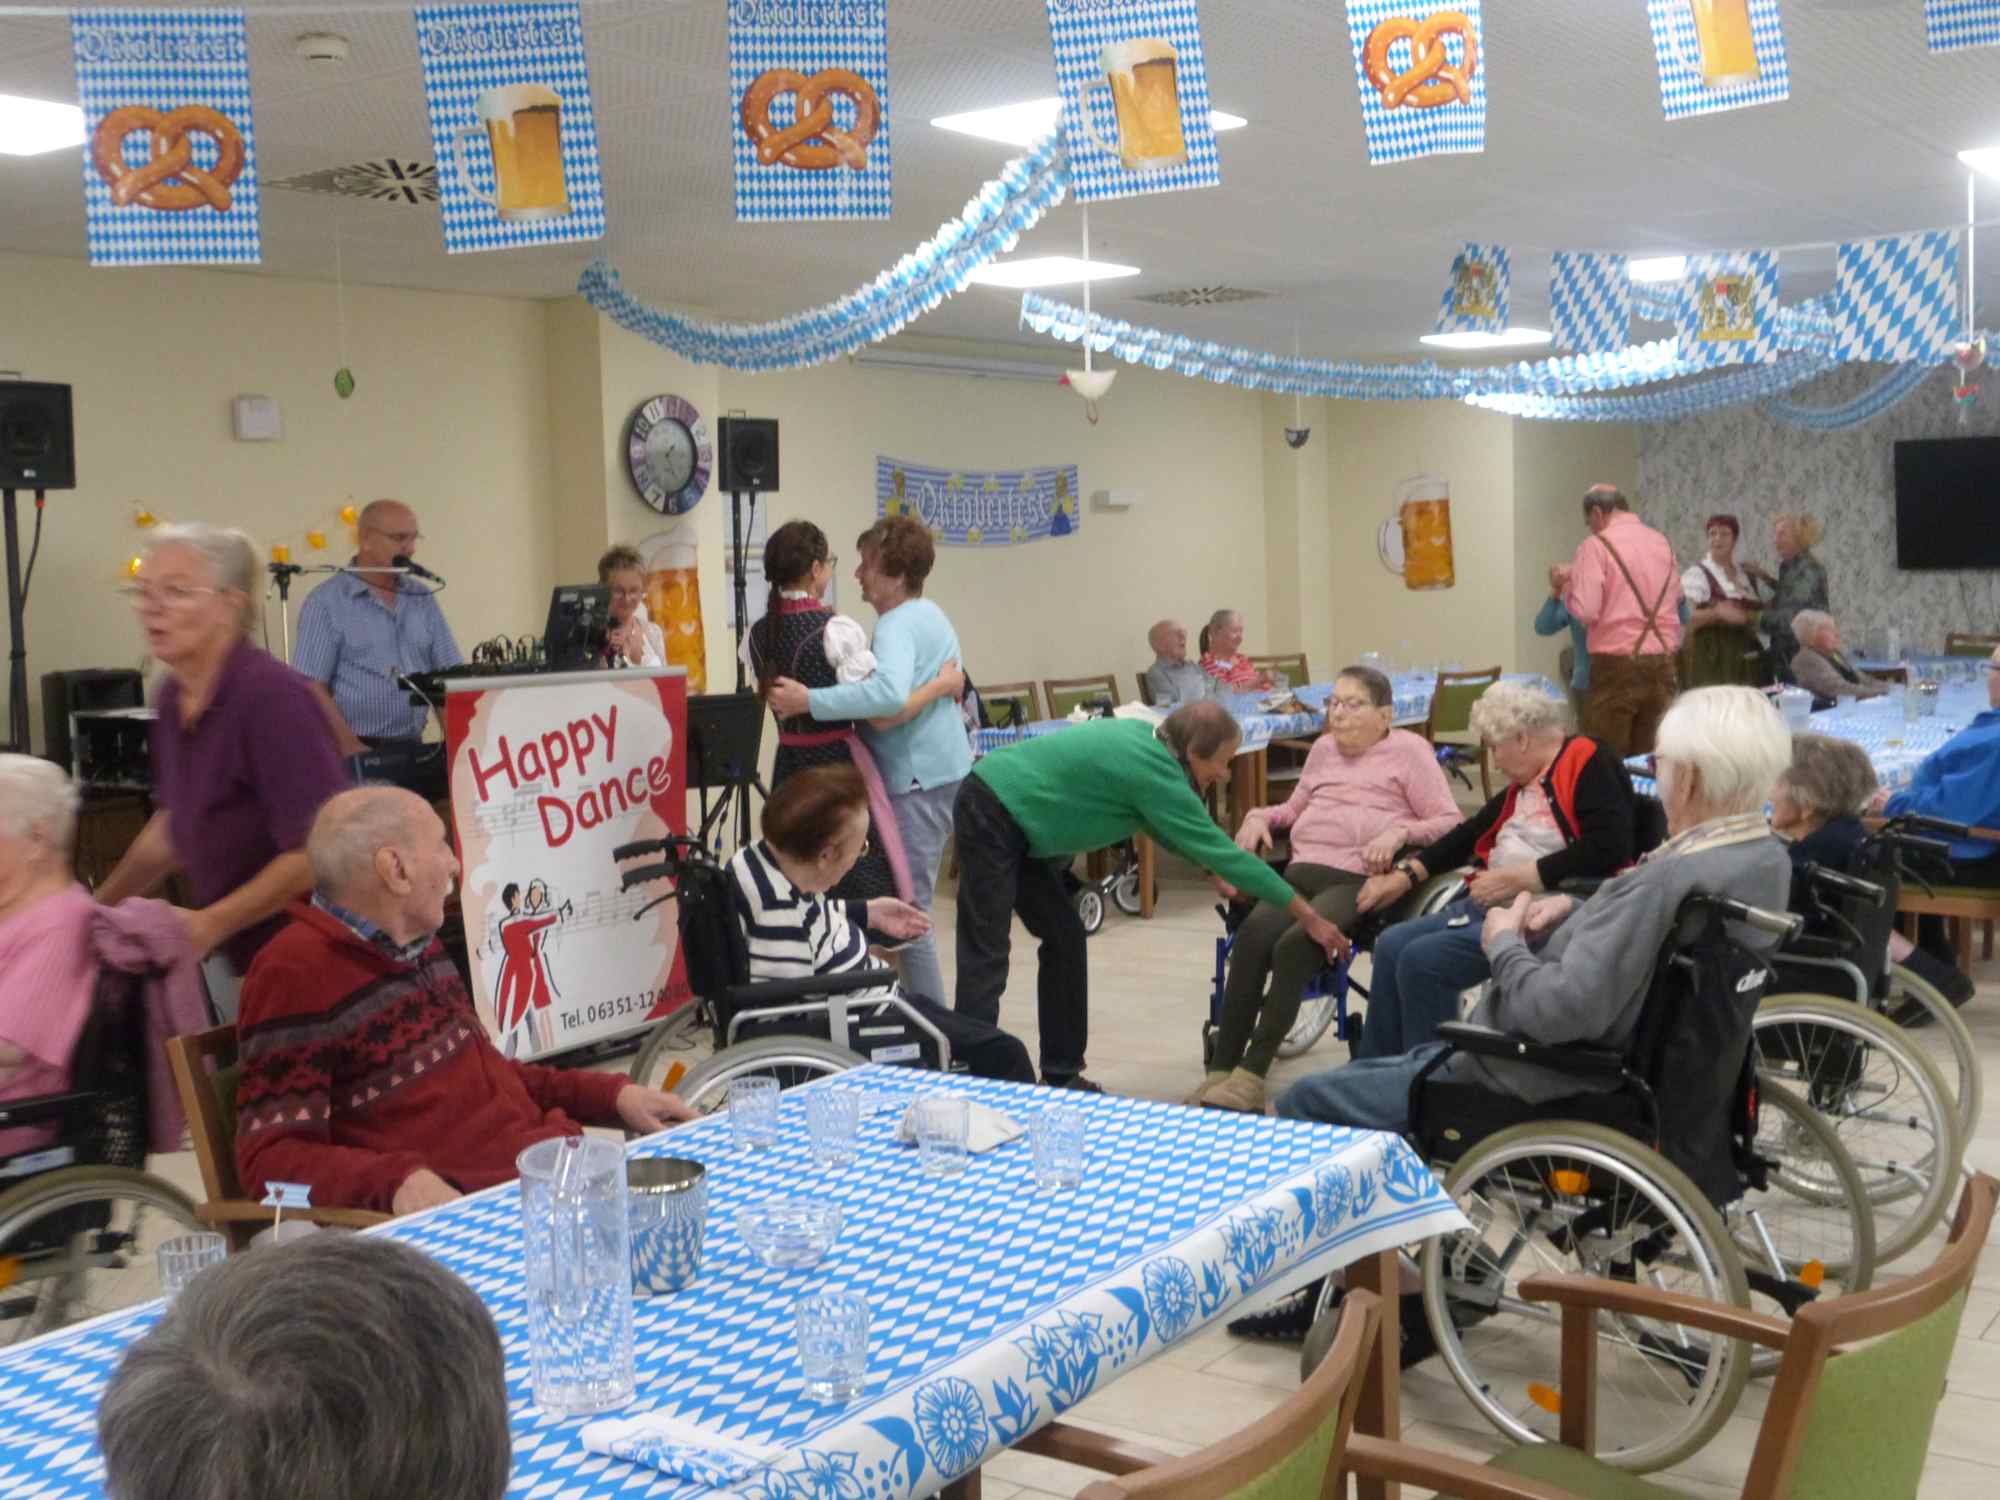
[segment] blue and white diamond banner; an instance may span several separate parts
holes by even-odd
[[[1552,329],[1556,345],[1575,353],[1606,353],[1623,349],[1629,342],[1633,305],[1627,258],[1623,255],[1558,251],[1554,253],[1551,283]]]
[[[1500,333],[1508,325],[1510,289],[1510,261],[1504,246],[1466,242],[1451,264],[1450,277],[1433,331],[1438,333],[1461,332]]]
[[[1220,177],[1196,0],[1046,0],[1065,136],[1074,176],[1073,195],[1081,202],[1218,185]]]
[[[1837,251],[1835,297],[1838,357],[1849,361],[1927,362],[1945,355],[1959,332],[1959,230],[1937,230],[1842,244]]]
[[[1787,99],[1790,81],[1778,0],[1647,0],[1664,113],[1669,121]]]
[[[599,239],[605,233],[605,210],[597,137],[579,6],[569,3],[496,4],[419,8],[414,16],[437,165],[445,248],[450,254]]]
[[[1701,368],[1744,363],[1765,363],[1777,358],[1781,347],[1777,340],[1778,284],[1776,253],[1760,250],[1689,257],[1682,286],[1678,332],[1683,362]]]
[[[100,10],[72,14],[72,39],[77,90],[87,133],[82,165],[90,262],[102,266],[190,263],[258,263],[261,259],[259,197],[244,15],[238,11]]]
[[[1486,75],[1481,0],[1464,0],[1452,5],[1425,5],[1419,0],[1348,0],[1346,8],[1370,164],[1387,164],[1427,155],[1483,152],[1486,115]]]
[[[941,545],[1007,546],[1077,534],[1081,517],[1076,464],[1004,471],[951,470],[877,456],[878,515],[885,519],[904,515],[922,521]]]
[[[891,216],[891,130],[887,49],[887,0],[730,0],[728,6],[730,99],[736,218],[740,221],[886,219]]]
[[[1933,52],[1953,51],[1979,46],[2000,45],[2000,0],[1925,0],[1925,28],[1928,47]]]

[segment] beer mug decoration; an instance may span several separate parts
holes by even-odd
[[[1448,589],[1455,585],[1448,482],[1439,476],[1421,475],[1405,480],[1398,486],[1395,512],[1378,527],[1378,554],[1387,570],[1403,575],[1408,590]]]
[[[1160,172],[1186,163],[1188,154],[1181,123],[1176,47],[1162,38],[1141,38],[1112,43],[1103,48],[1099,58],[1100,76],[1085,83],[1080,96],[1081,114],[1086,132],[1099,148],[1118,157],[1126,171]],[[1099,88],[1110,91],[1117,141],[1107,141],[1101,133],[1090,104],[1090,94]]]
[[[666,530],[647,539],[640,547],[646,570],[646,607],[651,620],[663,630],[667,663],[687,670],[687,693],[694,694],[706,692],[705,642],[698,574],[698,557],[693,522],[685,517]]]
[[[1670,25],[1666,33],[1679,63],[1700,75],[1704,88],[1719,92],[1748,88],[1759,80],[1761,72],[1755,49],[1749,0],[1673,0],[1677,8],[1691,17],[1698,56],[1690,57],[1682,44],[1680,28]]]
[[[562,100],[555,90],[545,85],[529,83],[487,89],[474,100],[474,122],[457,128],[451,135],[453,166],[465,190],[494,209],[503,220],[531,222],[562,217],[572,212],[565,181],[561,141]],[[478,187],[469,170],[466,140],[482,133],[488,138],[495,192],[487,193]]]

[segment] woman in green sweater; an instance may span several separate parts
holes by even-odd
[[[1115,845],[1141,832],[1249,896],[1281,906],[1331,958],[1346,952],[1349,940],[1263,861],[1239,848],[1211,819],[1202,796],[1227,778],[1242,730],[1228,712],[1211,701],[1179,707],[1158,729],[1140,720],[1097,720],[994,752],[977,763],[960,788],[953,814],[960,869],[957,900],[957,1012],[995,1024],[1007,980],[1012,916],[1017,913],[1039,943],[1038,1012],[1043,1082],[1100,1093],[1083,1074],[1088,1025],[1087,936],[1059,875],[1074,854]]]

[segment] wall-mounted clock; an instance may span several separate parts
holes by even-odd
[[[640,498],[654,510],[670,516],[690,511],[706,492],[714,455],[706,424],[692,405],[681,397],[662,393],[637,406],[629,419],[626,437],[627,471]]]

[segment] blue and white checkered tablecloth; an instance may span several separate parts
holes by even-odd
[[[1089,1116],[1087,1176],[1081,1189],[1048,1192],[1034,1183],[1025,1139],[977,1157],[959,1177],[930,1178],[892,1137],[903,1104],[939,1082],[936,1075],[877,1065],[841,1075],[890,1104],[864,1121],[858,1163],[842,1170],[813,1166],[800,1091],[783,1095],[778,1145],[755,1155],[733,1149],[726,1119],[715,1117],[636,1144],[633,1154],[690,1156],[706,1163],[710,1191],[703,1273],[688,1293],[637,1301],[638,1400],[624,1415],[656,1410],[719,1437],[780,1448],[784,1456],[730,1487],[748,1500],[903,1500],[930,1494],[1255,1294],[1294,1284],[1369,1254],[1465,1226],[1433,1176],[1396,1136],[1115,1097],[1090,1097],[986,1080],[953,1080],[953,1088],[1023,1120],[1045,1101],[1078,1104]],[[432,1253],[477,1290],[497,1321],[507,1355],[515,1466],[509,1494],[575,1500],[617,1495],[699,1500],[722,1493],[585,1451],[580,1419],[554,1420],[530,1402],[518,1189],[510,1185],[377,1229]],[[54,1500],[101,1496],[102,1473],[94,1442],[94,1406],[122,1351],[160,1316],[152,1303],[0,1353],[0,1494]],[[834,1282],[864,1293],[872,1309],[866,1396],[846,1407],[817,1405],[802,1393],[791,1306],[804,1290]],[[834,1199],[847,1223],[830,1257],[813,1270],[776,1272],[754,1261],[733,1227],[736,1209],[767,1196],[810,1192]]]

